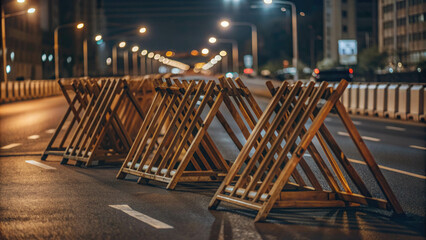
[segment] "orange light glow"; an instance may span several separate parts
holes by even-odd
[[[196,50],[192,50],[191,53],[192,56],[196,56],[200,53]]]
[[[352,74],[354,73],[352,72],[354,72],[352,68],[349,68],[349,73]]]
[[[315,70],[314,68],[314,73],[316,74],[320,74],[318,73],[320,72],[318,68],[316,68]]]

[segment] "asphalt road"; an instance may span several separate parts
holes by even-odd
[[[147,185],[138,185],[135,178],[115,180],[118,166],[103,166],[84,168],[59,164],[60,158],[51,156],[46,162],[40,162],[40,156],[67,106],[62,96],[44,99],[0,105],[0,239],[187,239],[425,239],[426,174],[425,167],[426,152],[425,147],[426,125],[355,117],[354,121],[379,165],[407,214],[407,218],[395,218],[388,212],[362,207],[351,209],[316,209],[274,210],[266,222],[253,223],[255,212],[222,203],[216,212],[207,210],[207,205],[219,184],[181,184],[173,191],[165,190],[165,184],[153,182]],[[325,122],[347,155],[355,161],[353,165],[361,175],[370,179],[373,194],[378,191],[365,165],[355,162],[361,158],[345,133],[336,116],[331,116]],[[232,160],[238,154],[222,135],[216,123],[209,129],[226,159]],[[269,99],[258,98],[259,103],[264,107]],[[45,164],[38,166],[25,162],[32,160]]]

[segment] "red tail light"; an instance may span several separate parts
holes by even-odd
[[[352,72],[354,72],[352,68],[349,68],[349,73],[352,74],[354,73]]]

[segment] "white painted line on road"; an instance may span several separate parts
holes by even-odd
[[[31,140],[39,139],[41,137],[38,135],[32,135],[27,138]]]
[[[111,207],[120,210],[129,215],[139,220],[148,224],[157,229],[173,229],[173,227],[156,219],[150,217],[146,215],[136,211],[131,208],[130,206],[126,205],[108,205]]]
[[[421,175],[405,171],[388,167],[380,165],[379,166],[378,164],[379,168],[390,171],[406,175],[422,179],[426,179],[426,176]],[[365,165],[367,164],[363,161],[358,160],[349,158],[348,161],[356,163]]]
[[[423,150],[426,150],[426,147],[419,146],[413,145],[408,146],[411,148]]]
[[[362,136],[361,135],[362,139],[376,142],[382,141],[378,138],[370,137],[366,136]]]
[[[44,132],[51,134],[55,132],[57,130],[55,129],[49,129]]]
[[[51,170],[57,169],[55,168],[50,166],[33,160],[27,160],[24,162],[26,162],[33,165],[46,169]]]
[[[382,141],[378,138],[377,138],[366,136],[361,136],[361,138],[365,140],[377,142]],[[337,132],[338,135],[345,136],[350,136],[349,133],[345,132],[339,132],[341,131]]]
[[[338,135],[345,136],[350,136],[349,133],[345,132],[339,132],[341,131],[337,132]]]
[[[292,153],[288,153],[287,156],[289,159],[294,155]],[[302,156],[305,157],[312,157],[310,154],[306,153]]]
[[[404,128],[392,126],[385,126],[385,128],[389,130],[402,131],[406,131],[406,129]]]
[[[1,149],[9,149],[22,145],[21,143],[14,143],[12,144],[11,144],[1,147]]]
[[[354,125],[361,125],[363,124],[359,121],[352,121]]]

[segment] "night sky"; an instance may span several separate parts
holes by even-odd
[[[178,52],[189,52],[193,49],[201,50],[204,46],[214,51],[229,48],[227,43],[213,46],[208,43],[209,36],[215,36],[219,38],[238,39],[240,55],[250,54],[250,27],[236,27],[226,30],[220,29],[218,23],[220,19],[226,18],[232,21],[242,21],[257,24],[258,30],[260,63],[265,62],[269,59],[291,57],[291,25],[290,10],[285,13],[281,12],[279,7],[273,7],[265,8],[262,0],[135,0],[104,0],[104,8],[107,21],[108,35],[117,41],[122,40],[133,42],[149,50],[162,51],[170,50]],[[322,0],[300,0],[295,2],[298,14],[301,10],[306,13],[306,17],[299,17],[299,45],[303,47],[303,43],[308,36],[303,36],[306,34],[308,25],[313,25],[316,30],[316,34],[322,35]],[[137,30],[142,24],[148,28],[147,34],[143,36],[139,35]],[[300,54],[303,61],[304,48],[300,47]],[[253,5],[262,7],[260,8],[252,8]]]

